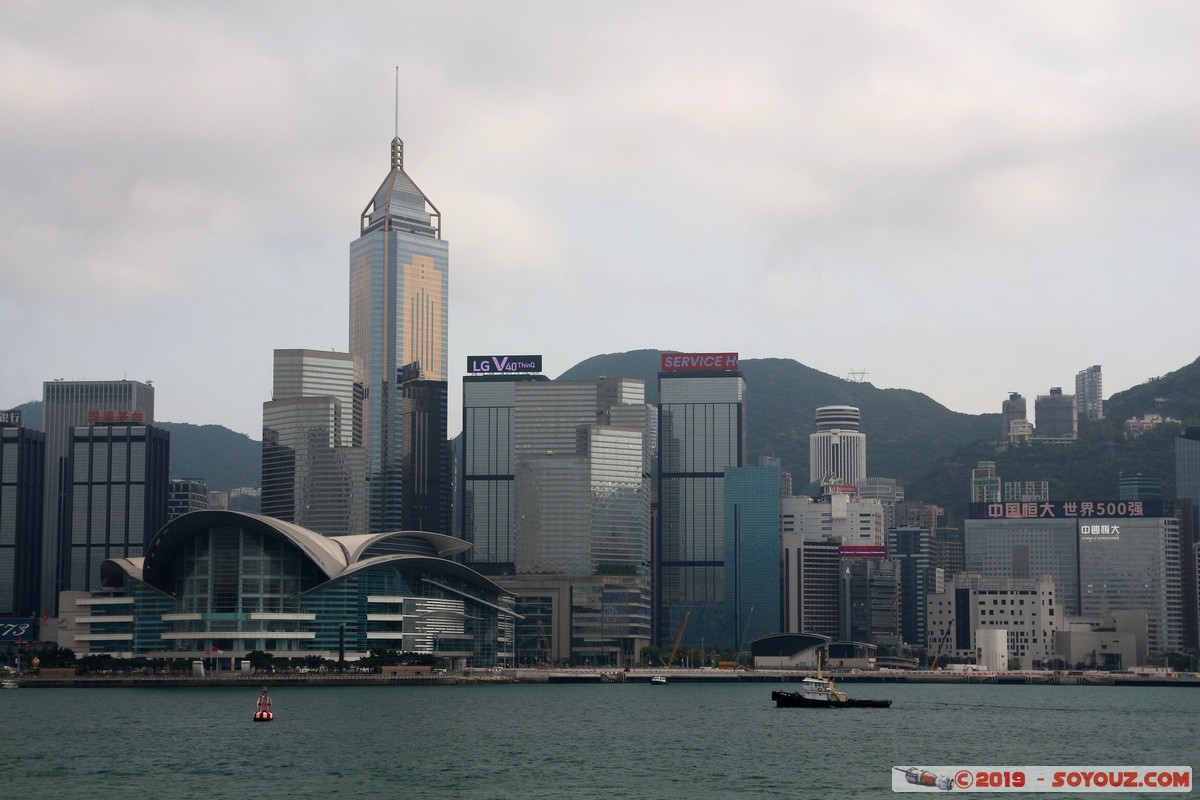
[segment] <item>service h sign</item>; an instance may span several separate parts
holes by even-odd
[[[663,353],[661,357],[661,371],[729,371],[738,369],[738,353]]]

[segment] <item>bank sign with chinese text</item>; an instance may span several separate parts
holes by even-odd
[[[661,371],[707,371],[712,370],[729,371],[738,369],[738,353],[662,353],[661,358]]]
[[[971,503],[970,518],[975,519],[1068,519],[1161,517],[1163,512],[1162,501],[1057,501],[1045,502]]]

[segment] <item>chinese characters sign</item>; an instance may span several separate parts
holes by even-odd
[[[87,419],[89,424],[105,424],[122,423],[143,424],[144,420],[143,412],[139,411],[88,410]]]
[[[974,519],[1072,519],[1158,517],[1162,516],[1162,501],[1057,501],[1049,502],[971,503],[970,517]]]

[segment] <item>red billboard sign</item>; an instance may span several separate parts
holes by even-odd
[[[705,371],[714,370],[729,371],[738,369],[738,353],[662,353],[661,358],[661,371]]]
[[[142,424],[145,418],[141,411],[132,412],[123,410],[118,411],[108,410],[88,410],[87,417],[89,424],[123,424],[132,423],[136,425]]]

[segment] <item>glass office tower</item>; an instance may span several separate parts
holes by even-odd
[[[511,375],[469,375],[463,379],[463,413],[461,473],[458,490],[460,537],[474,545],[465,558],[483,575],[512,574],[515,568],[515,512],[514,499],[515,467],[515,421],[518,384],[531,381],[547,382],[546,376],[538,374],[515,374]]]
[[[166,524],[169,481],[169,432],[152,426],[97,424],[72,428],[66,500],[62,521],[60,579],[64,591],[95,591],[101,588],[100,566],[107,559],[141,557],[152,536]]]
[[[782,631],[780,616],[781,541],[779,480],[780,472],[777,467],[744,467],[725,469],[724,515],[725,531],[725,584],[728,589],[728,630],[725,639],[712,641],[719,648],[724,641],[731,642],[738,651],[746,650],[753,639]]]
[[[1146,612],[1149,654],[1158,655],[1182,649],[1184,642],[1184,615],[1178,519],[1170,517],[1145,517],[1079,520],[1080,605],[1083,616],[1110,617],[1121,610]]]
[[[37,615],[39,607],[40,561],[43,515],[45,436],[41,432],[21,427],[19,412],[0,412],[0,616],[25,617]]]
[[[366,454],[362,444],[362,364],[350,354],[302,349],[281,349],[274,352],[273,399],[263,404],[262,481],[262,513],[331,536],[367,533],[367,501]]]
[[[464,413],[461,536],[475,545],[465,556],[467,563],[515,594],[522,619],[517,621],[518,659],[531,662],[570,659],[585,663],[617,665],[635,659],[650,637],[650,500],[648,412],[643,381],[621,378],[586,381],[549,381],[538,375],[468,375],[463,384]]]
[[[730,648],[726,581],[725,468],[745,466],[746,454],[744,423],[745,382],[739,370],[661,371],[658,376],[660,393],[658,454],[659,526],[656,537],[655,634],[659,646],[670,646],[688,619],[683,641],[695,645],[723,642]]]
[[[67,588],[60,584],[60,517],[68,496],[67,485],[70,479],[65,467],[70,456],[72,431],[75,426],[99,423],[131,423],[137,425],[152,425],[154,418],[154,389],[150,384],[133,381],[66,381],[57,380],[43,383],[43,429],[46,434],[46,471],[43,527],[40,606],[44,610],[57,611],[58,591]]]
[[[377,532],[405,529],[403,476],[404,472],[405,409],[402,386],[405,365],[418,364],[424,380],[445,381],[448,373],[448,244],[441,236],[441,214],[404,171],[402,140],[391,140],[391,169],[361,215],[359,236],[350,246],[350,353],[363,361],[365,390],[364,441],[368,456],[370,530]],[[445,458],[444,449],[424,452],[424,458]],[[437,474],[443,467],[433,466],[428,474]]]

